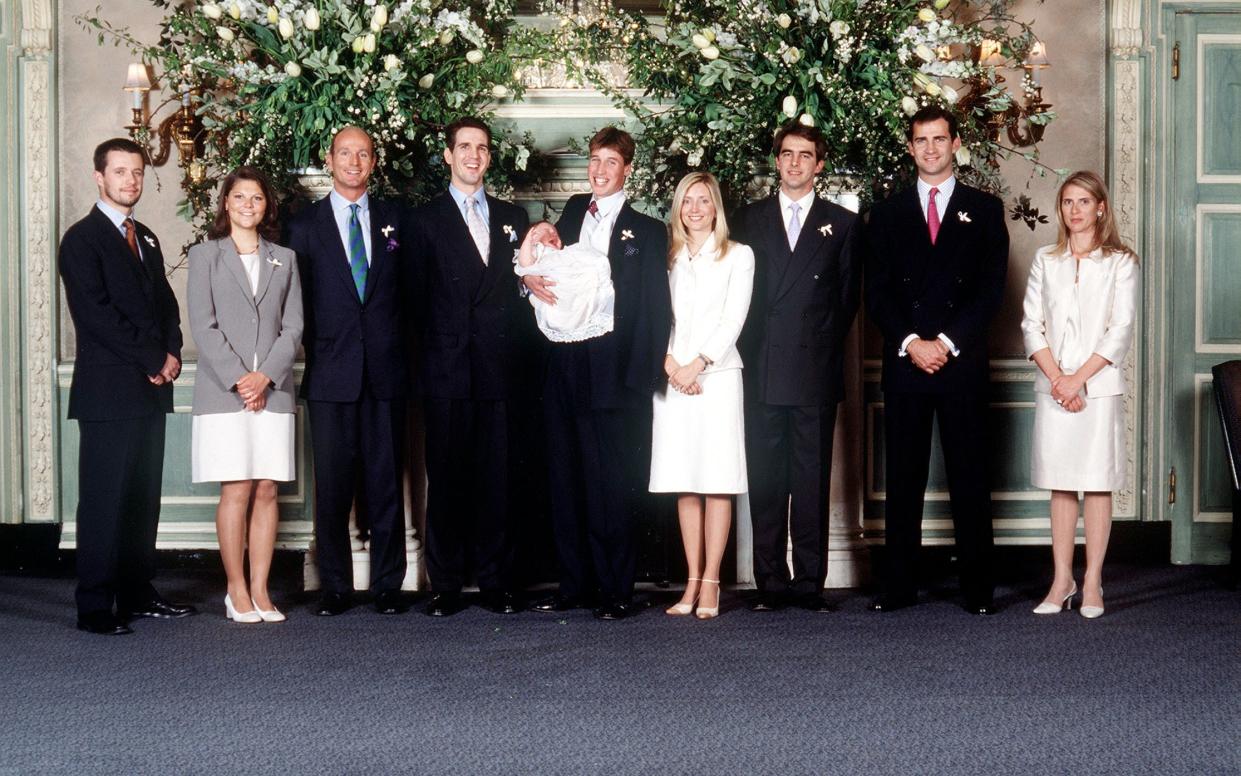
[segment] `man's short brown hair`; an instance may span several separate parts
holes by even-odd
[[[592,154],[600,148],[608,148],[617,152],[622,158],[626,165],[632,164],[635,154],[635,143],[633,138],[629,133],[614,126],[608,126],[599,130],[591,139],[589,145],[589,150]]]

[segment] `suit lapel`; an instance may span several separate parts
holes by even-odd
[[[958,237],[963,223],[958,213],[966,209],[962,204],[966,197],[963,193],[963,186],[958,179],[950,197],[943,207],[940,229],[936,239],[935,248],[942,251],[949,249]]]
[[[501,215],[503,209],[497,199],[487,196],[488,205],[490,241],[488,262],[483,274],[483,278],[474,301],[481,301],[494,287],[503,272],[511,271],[512,245],[509,240],[509,235],[505,233]]]
[[[361,303],[352,275],[348,256],[334,216],[330,195],[319,202],[320,209],[316,217],[318,224],[319,238],[322,245],[326,246],[326,260],[352,299],[359,304]]]
[[[928,274],[928,264],[934,260],[935,247],[931,244],[927,222],[923,214],[916,184],[896,196],[902,197],[899,203],[899,221],[908,234],[909,250],[901,251],[899,257],[889,257],[889,261],[899,262],[902,267],[901,272],[908,275],[912,288],[921,289]]]
[[[104,236],[104,240],[118,260],[124,263],[144,292],[148,294],[149,276],[146,264],[146,258],[148,251],[144,253],[140,246],[139,251],[141,259],[135,260],[124,236],[107,215],[96,206],[91,209],[98,229]],[[141,234],[136,238],[141,241]]]
[[[608,254],[614,276],[616,269],[616,260],[624,256],[624,243],[632,238],[626,236],[627,231],[632,234],[630,228],[632,221],[633,212],[627,200],[622,206],[615,220],[610,237]]]
[[[275,269],[275,257],[271,244],[260,237],[259,249],[260,273],[257,292],[253,297],[256,307],[261,303],[269,288]]]
[[[389,248],[389,239],[398,240],[397,224],[393,221],[392,208],[385,202],[371,198],[369,203],[371,239],[371,258],[365,286],[364,301],[369,300],[372,290],[388,270],[391,259]]]
[[[821,226],[828,221],[827,206],[816,196],[812,201],[804,222],[796,245],[789,258],[788,264],[783,273],[779,289],[772,300],[779,299],[789,291],[806,269],[826,238],[826,234],[819,231]]]
[[[245,298],[253,304],[255,300],[255,294],[251,288],[249,279],[239,256],[230,238],[226,237],[216,241],[219,260],[238,284]],[[262,254],[260,240],[260,255]]]
[[[772,301],[780,287],[792,257],[792,253],[788,245],[787,231],[784,225],[782,210],[778,195],[770,198],[764,212],[760,215],[760,221],[764,226],[764,241],[766,245],[766,255],[770,265],[769,270],[768,292]]]

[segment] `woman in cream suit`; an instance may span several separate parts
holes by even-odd
[[[1059,238],[1057,244],[1039,249],[1032,264],[1024,301],[1023,333],[1026,352],[1039,368],[1035,383],[1036,403],[1032,449],[1032,484],[1051,490],[1051,515],[1054,579],[1045,600],[1033,611],[1048,615],[1070,607],[1078,590],[1073,574],[1074,540],[1078,518],[1078,492],[1084,492],[1086,559],[1080,613],[1087,618],[1099,617],[1104,611],[1101,576],[1111,523],[1112,492],[1124,485],[1124,378],[1121,363],[1132,343],[1140,275],[1137,257],[1121,240],[1112,215],[1106,186],[1097,174],[1083,170],[1067,177],[1058,194]]]
[[[719,608],[719,573],[731,522],[732,495],[747,491],[743,422],[742,363],[735,344],[748,313],[755,265],[750,247],[730,241],[719,186],[712,174],[699,172],[688,174],[677,186],[672,203],[669,278],[674,318],[665,364],[669,390],[655,394],[650,491],[678,493],[678,514],[689,575],[684,596],[666,613],[684,616],[695,612],[700,620],[717,616]]]
[[[191,328],[199,353],[193,401],[192,450],[192,481],[222,483],[216,518],[220,550],[227,577],[226,616],[237,623],[278,622],[286,619],[271,602],[267,586],[278,522],[276,481],[294,480],[295,401],[292,368],[303,330],[301,289],[294,252],[273,243],[279,234],[271,188],[263,175],[253,168],[240,167],[224,178],[215,220],[205,241],[189,250],[188,305]],[[250,579],[248,585],[244,571],[245,548],[249,545]]]

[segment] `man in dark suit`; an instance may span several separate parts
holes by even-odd
[[[414,211],[411,243],[421,348],[418,386],[424,402],[427,481],[426,559],[433,594],[424,611],[431,616],[450,616],[465,608],[460,595],[471,564],[486,608],[498,613],[516,613],[522,606],[512,591],[511,456],[513,424],[522,408],[509,402],[516,397],[523,320],[529,318],[528,303],[520,297],[512,259],[529,222],[525,209],[485,194],[484,179],[491,157],[491,133],[486,124],[471,116],[448,125],[444,158],[451,175],[449,190]]]
[[[886,512],[886,561],[882,570],[883,592],[871,605],[872,610],[885,612],[916,604],[916,572],[924,494],[927,482],[933,418],[937,418],[946,467],[965,608],[979,615],[993,614],[992,525],[988,463],[988,327],[1002,301],[1009,243],[1001,200],[955,180],[952,161],[960,146],[955,115],[932,105],[914,114],[907,131],[908,149],[917,166],[918,183],[874,206],[868,220],[869,247],[866,297],[869,314],[883,334],[883,389],[887,491]]]
[[[78,629],[111,636],[132,633],[127,621],[132,617],[180,618],[195,613],[193,607],[167,602],[152,588],[164,450],[165,415],[173,410],[172,383],[179,374],[182,341],[178,306],[165,275],[162,253],[154,233],[133,218],[133,209],[142,194],[146,156],[142,146],[121,137],[101,143],[94,151],[94,175],[100,198],[89,214],[67,230],[60,244],[59,267],[69,311],[75,326],[77,350],[67,416],[79,422],[79,499],[77,514]]]
[[[860,289],[861,219],[845,208],[816,197],[813,182],[823,168],[828,144],[819,130],[794,122],[778,130],[772,147],[781,186],[777,195],[742,208],[735,217],[735,237],[755,250],[756,262],[754,293],[740,344],[745,366],[746,442],[750,481],[749,498],[753,530],[754,574],[759,593],[750,606],[754,611],[772,611],[787,603],[819,613],[833,610],[820,594],[826,577],[827,531],[833,438],[837,405],[843,397],[843,344],[856,314]],[[793,541],[793,572],[790,576],[786,555],[790,534]]]
[[[671,325],[671,304],[667,273],[667,230],[661,222],[636,212],[625,200],[624,182],[632,170],[635,145],[631,135],[614,127],[603,128],[592,139],[589,146],[588,178],[593,194],[570,197],[556,226],[565,245],[584,241],[609,256],[615,296],[614,331],[579,343],[551,343],[544,400],[552,520],[560,568],[559,593],[534,605],[534,609],[553,613],[596,603],[595,617],[609,620],[623,619],[636,611],[631,600],[636,571],[635,512],[646,499],[649,480],[652,394],[664,378],[663,367]],[[555,287],[532,275],[522,280],[535,296],[554,304]]]
[[[304,298],[306,368],[301,393],[307,401],[314,458],[316,507],[315,540],[322,592],[315,613],[327,617],[345,612],[352,604],[353,579],[348,522],[352,505],[366,517],[370,532],[370,587],[377,612],[394,615],[408,609],[400,590],[406,571],[405,526],[402,492],[402,472],[408,387],[406,310],[408,282],[402,245],[402,213],[398,207],[367,195],[367,184],[376,162],[372,139],[358,127],[345,127],[334,136],[326,163],[334,184],[328,196],[304,210],[290,226],[290,247],[297,253]]]

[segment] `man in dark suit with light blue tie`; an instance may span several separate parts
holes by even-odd
[[[402,486],[408,388],[407,325],[408,284],[402,244],[402,213],[397,206],[369,196],[366,189],[377,160],[371,138],[358,127],[345,127],[334,136],[326,162],[334,189],[322,200],[304,210],[290,226],[290,246],[298,256],[304,299],[306,368],[301,390],[309,410],[315,474],[315,535],[321,594],[315,613],[324,616],[340,614],[352,606],[353,573],[348,524],[352,505],[365,515],[370,534],[370,586],[377,612],[394,615],[408,609],[400,590],[406,572],[405,531]]]

